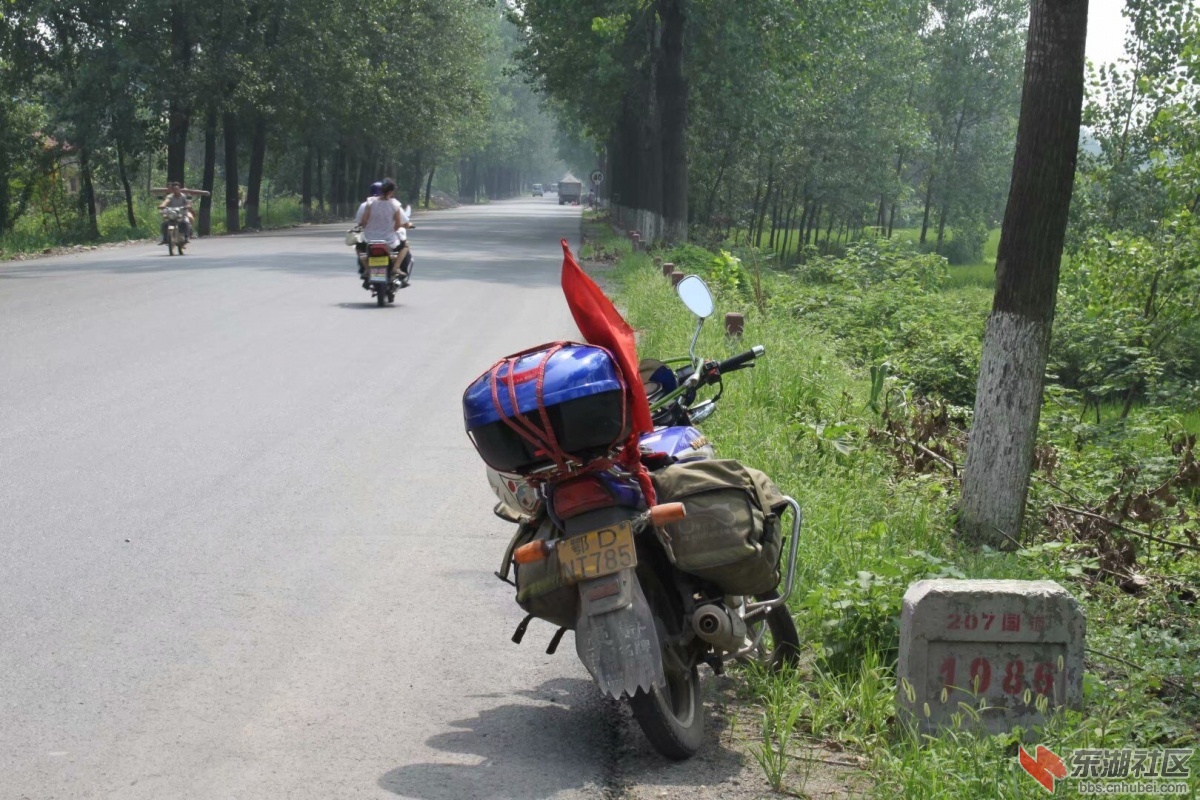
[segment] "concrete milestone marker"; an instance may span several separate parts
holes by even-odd
[[[1061,706],[1081,706],[1085,621],[1077,601],[1057,583],[1046,581],[984,580],[925,580],[911,585],[903,598],[897,683],[897,707],[926,733],[954,725],[953,715],[960,714],[963,727],[981,726],[992,733],[1043,723],[1046,712]],[[976,724],[960,703],[976,709],[980,720]]]

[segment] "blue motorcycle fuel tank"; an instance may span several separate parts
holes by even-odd
[[[639,442],[642,452],[663,452],[680,461],[702,460],[715,457],[715,451],[706,436],[696,428],[691,426],[673,426],[659,429],[641,436]]]

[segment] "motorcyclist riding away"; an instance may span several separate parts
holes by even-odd
[[[407,285],[408,275],[405,267],[409,261],[409,254],[407,246],[407,229],[413,228],[408,211],[394,197],[396,185],[392,179],[384,179],[381,183],[379,196],[373,201],[366,204],[361,221],[364,241],[386,241],[393,253],[393,268],[399,267],[402,285]],[[365,288],[369,288],[369,284],[364,284]]]

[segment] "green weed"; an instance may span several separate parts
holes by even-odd
[[[811,656],[805,669],[775,678],[747,675],[748,685],[763,710],[763,738],[753,752],[771,783],[785,791],[794,790],[805,747],[842,747],[862,755],[878,797],[1018,798],[1041,791],[1016,764],[1016,740],[1046,743],[1060,753],[1083,746],[1195,746],[1200,715],[1200,621],[1194,591],[1200,583],[1200,560],[1163,547],[1138,547],[1139,567],[1150,574],[1150,587],[1130,595],[1098,571],[1095,542],[1039,537],[1017,554],[959,549],[950,531],[956,487],[949,475],[905,473],[869,436],[881,410],[907,384],[910,392],[929,385],[970,386],[991,293],[979,286],[955,284],[954,273],[909,272],[902,258],[888,264],[824,265],[829,283],[809,282],[800,274],[763,270],[765,305],[745,286],[726,285],[718,291],[718,313],[740,311],[747,321],[741,339],[728,339],[718,324],[706,323],[697,346],[700,355],[718,360],[760,343],[767,349],[755,368],[726,377],[721,408],[704,426],[720,455],[742,460],[769,473],[806,511],[799,549],[797,586],[790,603]],[[1044,729],[990,737],[972,729],[966,708],[958,726],[935,737],[918,735],[895,717],[893,673],[901,596],[911,581],[932,577],[1056,579],[1078,596],[1090,622],[1084,711],[1058,713]],[[1057,449],[1054,482],[1075,493],[1088,487],[1098,499],[1128,464],[1138,466],[1146,483],[1173,467],[1162,431],[1200,429],[1200,412],[1137,407],[1125,422],[1080,426],[1077,406],[1052,398],[1043,415],[1043,437]],[[625,254],[615,272],[618,302],[637,331],[641,355],[662,358],[684,353],[695,323],[646,255]],[[670,258],[702,273],[715,256],[697,247],[673,251]],[[1052,487],[1035,481],[1029,519],[1035,534]]]

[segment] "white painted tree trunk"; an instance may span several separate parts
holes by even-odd
[[[1008,312],[993,312],[988,321],[984,340],[974,417],[963,478],[963,500],[959,510],[958,529],[972,541],[1007,549],[1015,547],[1020,540],[1020,531],[1037,434],[1049,335],[1049,324]]]

